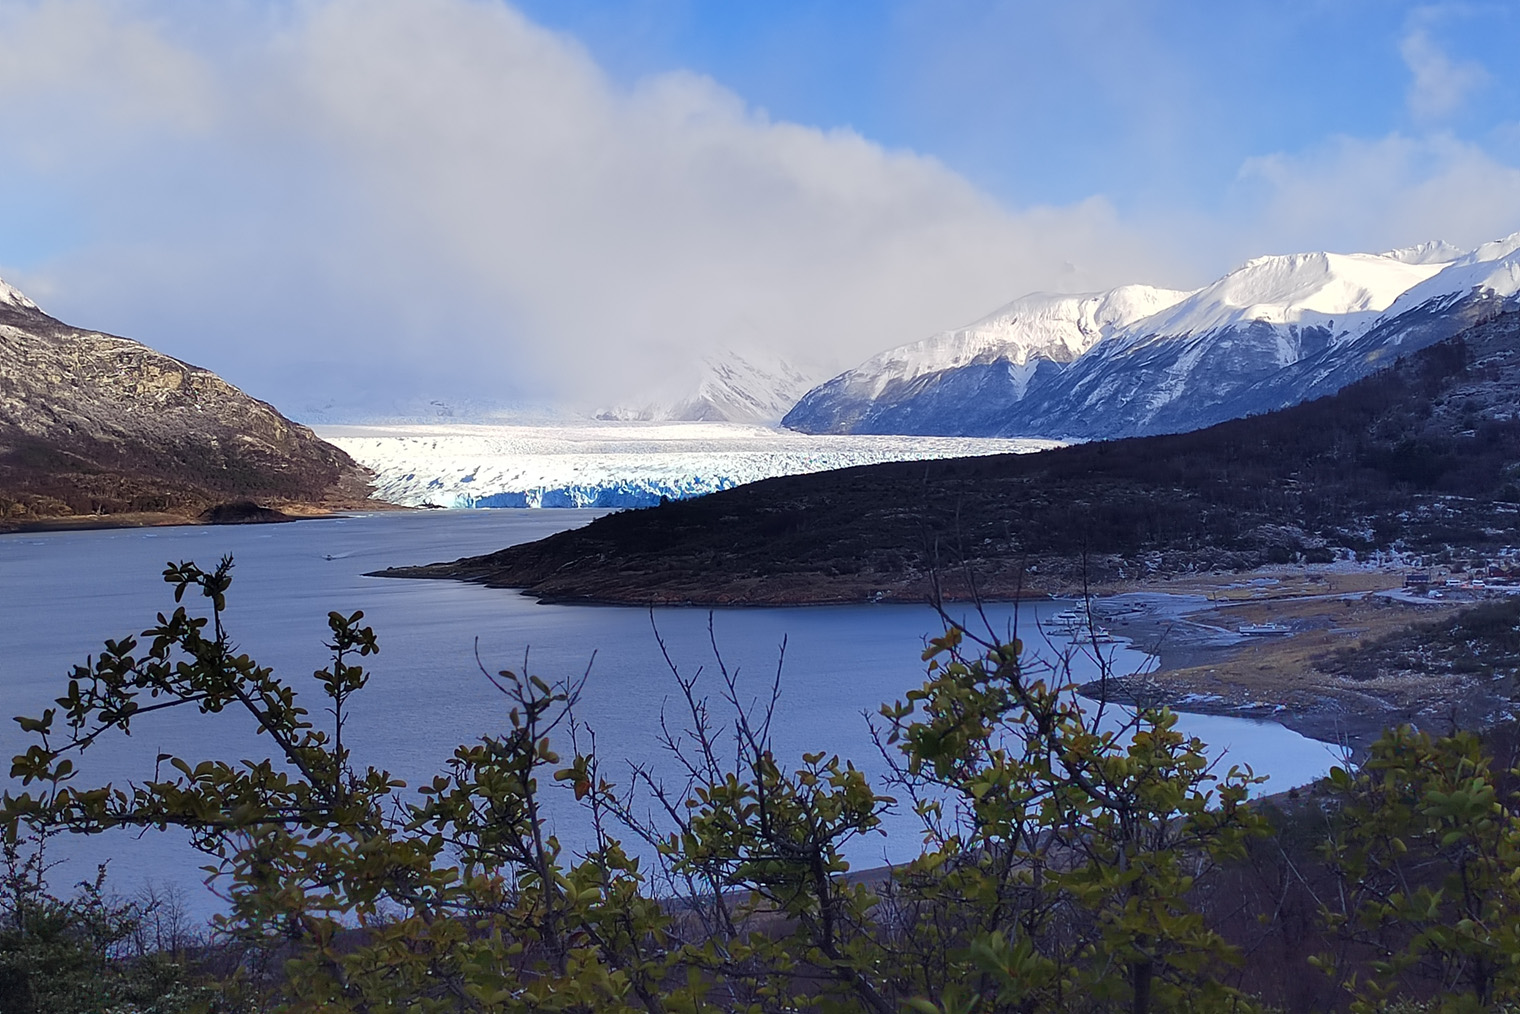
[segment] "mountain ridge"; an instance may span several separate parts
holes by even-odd
[[[782,425],[806,432],[895,432],[872,421],[861,424],[873,404],[885,399],[896,403],[909,402],[933,379],[961,369],[1000,371],[1020,398],[1043,364],[1063,365],[1074,361],[1123,326],[1149,317],[1192,293],[1141,285],[1129,285],[1098,293],[1062,294],[1037,293],[1014,300],[971,324],[883,352],[806,393],[782,419]],[[847,420],[814,421],[807,404],[814,396],[846,399],[861,409]]]
[[[1386,350],[1441,339],[1474,321],[1468,306],[1490,290],[1507,299],[1520,290],[1520,233],[1465,253],[1445,243],[1431,243],[1373,254],[1309,253],[1255,257],[1205,287],[1186,293],[1154,313],[1123,324],[1070,359],[1047,358],[1030,370],[1023,348],[1015,343],[1004,350],[987,327],[979,361],[959,362],[934,356],[956,336],[990,319],[883,353],[807,392],[782,423],[805,432],[848,432],[1090,439],[1182,431],[1284,406],[1324,393],[1327,381],[1349,382],[1373,370]],[[912,360],[928,365],[915,371],[889,370],[884,364]],[[1402,332],[1392,323],[1402,317],[1409,328]],[[1442,313],[1451,316],[1451,326],[1439,326]]]

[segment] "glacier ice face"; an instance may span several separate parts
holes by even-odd
[[[818,437],[765,427],[726,423],[663,423],[585,422],[565,425],[434,425],[318,426],[316,432],[376,473],[376,497],[399,505],[468,508],[507,507],[641,507],[704,494],[765,478],[883,462],[1033,451],[1056,445],[1053,441],[968,438],[916,438],[897,436]]]

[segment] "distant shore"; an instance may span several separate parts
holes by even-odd
[[[1492,690],[1465,676],[1354,675],[1345,656],[1413,623],[1448,618],[1470,604],[1461,594],[1434,600],[1402,593],[1405,567],[1342,563],[1327,565],[1278,565],[1249,570],[1106,581],[1089,588],[1094,621],[1155,659],[1153,670],[1114,674],[1105,687],[1084,687],[1089,696],[1105,691],[1111,699],[1168,706],[1179,711],[1274,721],[1310,737],[1358,751],[1390,725],[1407,722],[1424,727],[1482,726],[1496,705]],[[598,588],[609,593],[566,596],[527,591],[542,601],[616,605],[698,606],[718,608],[925,602],[933,597],[934,583],[926,578],[892,585],[834,575],[812,582],[802,575],[761,578],[748,587],[717,575],[708,575],[724,593],[697,586],[649,588]],[[1035,588],[1007,573],[964,587],[959,579],[939,588],[945,601],[1045,601],[1080,598],[1081,586],[1058,582],[1047,571]],[[208,520],[179,514],[137,513],[59,517],[0,523],[0,535],[116,528],[205,525]],[[489,557],[377,572],[380,576],[472,580],[522,593],[490,577]],[[298,520],[413,508],[371,502],[346,504],[277,504],[279,518],[251,520]],[[1279,635],[1251,636],[1241,629],[1285,627]]]
[[[135,528],[190,526],[248,522],[210,521],[202,516],[167,512],[123,512],[97,515],[68,515],[29,519],[0,519],[0,535]],[[267,509],[284,517],[263,519],[292,521],[339,517],[356,512],[407,511],[411,508],[376,501],[363,503],[329,505],[299,503],[295,504],[281,503],[271,504]]]

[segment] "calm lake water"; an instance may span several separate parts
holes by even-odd
[[[683,671],[713,664],[706,610],[540,605],[517,593],[452,582],[366,578],[364,572],[487,552],[591,521],[599,512],[504,510],[381,514],[268,526],[139,529],[0,536],[0,716],[38,715],[65,689],[68,670],[97,650],[103,640],[137,633],[175,605],[160,575],[166,562],[191,560],[209,569],[225,553],[236,560],[226,622],[240,648],[312,694],[306,704],[315,714],[321,706],[309,674],[326,666],[327,612],[363,610],[382,645],[345,733],[357,763],[384,767],[414,785],[440,768],[456,745],[504,729],[506,704],[476,667],[521,669],[526,654],[530,671],[550,680],[591,672],[578,714],[594,730],[606,773],[616,778],[626,761],[663,763],[656,737],[662,707],[679,717],[676,687],[651,629],[657,626]],[[940,631],[928,606],[864,605],[721,610],[711,616],[719,649],[757,696],[766,692],[786,641],[774,738],[778,756],[795,760],[805,749],[838,751],[874,775],[885,768],[870,739],[864,715],[923,681],[923,639]],[[156,753],[170,750],[188,758],[267,756],[268,748],[239,713],[201,716],[188,710],[145,719],[130,738],[100,743],[86,754],[83,767],[97,777],[122,779],[149,776]],[[192,911],[206,915],[216,904],[202,886],[201,859],[174,832],[115,835],[54,843],[55,884],[90,876],[97,863],[110,858],[110,880],[123,892],[150,881],[186,889]],[[1271,791],[1323,775],[1335,758],[1327,747],[1272,723],[1186,715],[1180,724],[1229,758],[1271,776]],[[900,815],[889,821],[890,835],[859,841],[851,857],[859,865],[906,858],[918,844],[912,817]],[[1033,621],[1068,605],[1053,603],[991,611],[1000,627],[1018,621],[1028,644]],[[570,844],[584,825],[567,799],[551,815]],[[1147,656],[1122,646],[1104,648],[1119,673],[1146,666]],[[24,740],[13,722],[0,726],[0,759],[15,754]],[[1078,656],[1078,670],[1096,672],[1094,662]]]

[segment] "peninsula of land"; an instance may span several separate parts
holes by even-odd
[[[1515,660],[1496,626],[1494,643],[1450,660],[1448,676],[1410,677],[1426,662],[1387,648],[1409,625],[1452,620],[1457,602],[1398,594],[1410,572],[1439,567],[1459,583],[1474,574],[1508,574],[1520,543],[1520,314],[1510,311],[1409,356],[1334,395],[1287,409],[1181,434],[1089,443],[1031,454],[874,466],[767,480],[695,499],[610,515],[578,529],[478,557],[379,572],[381,576],[460,579],[521,591],[545,601],[710,606],[983,600],[1098,595],[1099,613],[1124,608],[1115,632],[1160,655],[1164,671],[1116,682],[1113,691],[1197,710],[1273,717],[1325,738],[1354,741],[1399,720],[1469,722],[1508,698]],[[1341,649],[1403,657],[1403,668],[1385,658],[1372,678]],[[1289,637],[1253,639],[1239,629],[1280,623]],[[1177,610],[1176,596],[1197,608]]]

